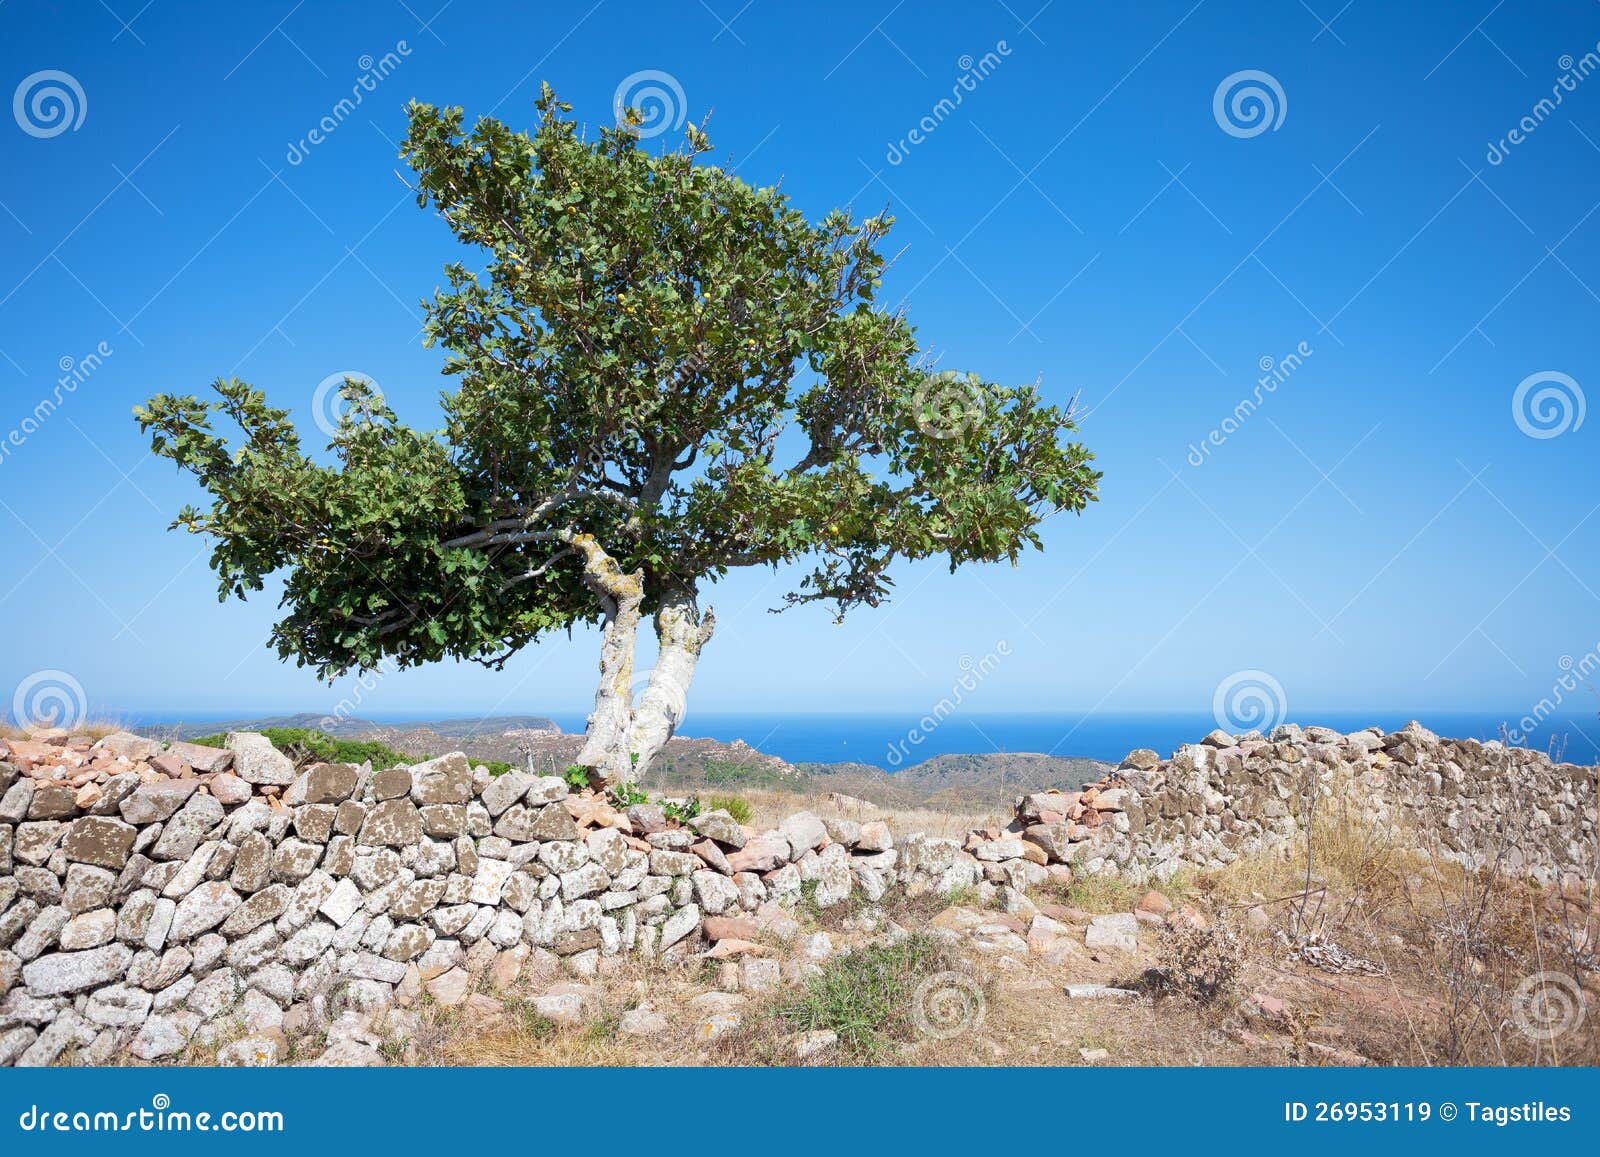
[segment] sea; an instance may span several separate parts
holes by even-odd
[[[1004,752],[1034,752],[1115,762],[1135,748],[1152,748],[1165,757],[1183,744],[1196,742],[1219,724],[1209,713],[1159,712],[1074,714],[1069,712],[986,714],[960,712],[938,720],[914,711],[828,714],[697,713],[691,709],[678,734],[730,742],[737,740],[789,762],[859,762],[894,772],[938,755]],[[1591,766],[1600,762],[1600,716],[1551,716],[1531,727],[1518,715],[1455,711],[1415,712],[1329,712],[1296,717],[1293,722],[1331,727],[1346,732],[1374,726],[1393,731],[1414,718],[1441,736],[1489,740],[1506,738],[1572,763]],[[423,719],[469,717],[469,713],[438,709],[406,715],[363,714],[379,722],[400,726]],[[585,720],[581,713],[528,711],[551,718],[566,732],[582,732]],[[181,719],[264,717],[279,713],[241,711],[233,713],[191,713]],[[166,712],[139,718],[150,724],[177,722],[181,716]]]

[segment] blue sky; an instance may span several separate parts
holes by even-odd
[[[418,345],[419,304],[458,250],[395,176],[405,101],[414,97],[528,125],[540,79],[594,124],[608,122],[618,85],[643,70],[669,73],[728,161],[751,182],[776,182],[815,217],[840,204],[895,211],[902,254],[887,284],[944,363],[1084,401],[1083,435],[1106,472],[1099,505],[1046,526],[1046,549],[1013,569],[904,568],[896,601],[834,627],[820,608],[773,615],[785,578],[744,572],[709,592],[720,622],[690,701],[693,710],[917,710],[949,693],[967,662],[1004,652],[968,700],[977,711],[1200,709],[1238,672],[1268,673],[1296,718],[1321,710],[1530,709],[1600,642],[1600,515],[1592,465],[1600,418],[1576,421],[1584,390],[1600,383],[1593,336],[1600,321],[1600,77],[1572,80],[1558,107],[1534,110],[1600,41],[1600,8],[1571,4],[1311,4],[749,3],[498,5],[416,0],[336,4],[10,1],[0,8],[0,79],[22,93],[0,127],[6,187],[0,198],[0,518],[3,699],[36,671],[69,672],[94,711],[327,709],[351,691],[281,663],[263,646],[275,598],[218,605],[200,541],[164,529],[194,489],[149,452],[128,412],[158,390],[201,391],[216,375],[242,375],[310,425],[316,385],[341,370],[370,374],[407,421],[436,424],[439,355]],[[573,711],[591,698],[596,639],[584,633],[525,652],[499,673],[454,665],[391,675],[365,694],[365,713]],[[1265,72],[1274,127],[1228,119],[1226,77]],[[1236,429],[1222,426],[1263,373],[1299,350],[1299,361]],[[67,73],[71,128],[29,102]],[[1520,383],[1526,403],[1553,389],[1555,434],[1512,409]],[[334,108],[375,71],[386,73],[347,116]],[[1488,156],[1526,116],[1535,127]]]

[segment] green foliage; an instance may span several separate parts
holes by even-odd
[[[374,769],[384,769],[402,763],[410,764],[418,761],[418,757],[399,752],[380,742],[337,738],[316,730],[299,728],[265,728],[260,733],[298,766],[316,762],[330,762],[360,764],[370,760]],[[195,743],[218,748],[225,746],[226,734],[195,739]]]
[[[571,788],[581,791],[589,786],[590,774],[591,769],[575,763],[568,765],[564,775],[565,780]]]
[[[613,784],[610,790],[618,808],[625,808],[638,804],[648,803],[648,794],[631,782]]]
[[[691,796],[683,799],[662,799],[658,801],[667,817],[681,824],[686,824],[701,813],[701,804],[697,797]]]
[[[433,757],[413,755],[398,751],[378,741],[337,738],[317,730],[297,728],[264,728],[260,733],[298,766],[321,762],[359,764],[370,761],[374,769],[380,770],[402,764],[413,764]],[[511,770],[506,762],[469,759],[471,766],[487,768],[491,775],[499,775]],[[195,739],[189,742],[215,748],[224,748],[227,738],[224,733]]]
[[[898,1044],[916,1039],[917,1031],[913,1015],[913,996],[922,979],[951,969],[956,961],[948,947],[926,934],[914,933],[892,944],[876,943],[853,950],[830,961],[819,975],[809,978],[800,992],[779,998],[771,1011],[792,1032],[831,1030],[838,1034],[839,1046],[855,1061],[872,1063],[885,1057]]]
[[[877,303],[891,217],[832,212],[813,224],[775,187],[757,188],[703,160],[712,143],[693,125],[678,151],[646,149],[626,126],[587,140],[547,85],[531,135],[487,117],[466,129],[462,109],[413,104],[401,155],[416,174],[418,206],[433,208],[472,254],[451,266],[427,309],[425,341],[442,346],[455,389],[442,397],[444,429],[431,433],[404,426],[369,384],[347,379],[339,394],[345,410],[325,454],[307,452],[286,411],[239,379],[217,379],[214,400],[162,393],[134,411],[154,450],[196,477],[210,505],[184,508],[173,525],[210,538],[220,597],[245,597],[282,571],[284,615],[271,636],[280,654],[325,675],[460,657],[497,667],[524,644],[606,615],[607,601],[586,582],[598,550],[642,586],[644,611],[741,566],[800,564],[802,576],[786,603],[829,602],[837,614],[887,598],[895,560],[1016,561],[1050,513],[1084,510],[1100,479],[1067,411],[1045,404],[1035,387],[995,385],[974,374],[930,374],[908,321]]]
[[[752,810],[748,802],[741,798],[734,796],[721,795],[710,797],[706,802],[706,808],[710,811],[724,810],[736,821],[741,824],[748,824],[752,817]]]

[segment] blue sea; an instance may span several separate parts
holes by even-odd
[[[959,714],[929,727],[919,714],[803,715],[695,714],[692,710],[678,733],[730,741],[737,739],[791,762],[858,762],[894,770],[948,753],[1037,752],[1117,762],[1134,748],[1150,747],[1165,757],[1183,744],[1195,742],[1217,726],[1215,719],[1205,713],[1069,714]],[[1500,738],[1502,725],[1518,726],[1517,718],[1479,713],[1446,712],[1403,714],[1331,712],[1294,721],[1352,731],[1375,725],[1393,731],[1415,717],[1439,735],[1486,740]],[[1600,721],[1593,716],[1547,720],[1538,730],[1531,730],[1521,745],[1549,751],[1553,740],[1560,759],[1585,765],[1600,762]],[[583,727],[582,717],[556,719],[564,729]]]
[[[1148,747],[1165,756],[1183,744],[1197,741],[1217,725],[1207,713],[1067,713],[959,714],[934,722],[913,711],[846,714],[695,713],[692,708],[678,734],[730,742],[739,738],[758,750],[792,762],[859,762],[894,771],[938,755],[951,753],[1036,752],[1117,762],[1133,748]],[[1394,730],[1414,718],[1441,735],[1485,740],[1501,738],[1502,726],[1520,727],[1518,716],[1481,712],[1366,712],[1325,712],[1295,717],[1295,722],[1351,731],[1371,726]],[[1590,766],[1600,760],[1600,718],[1590,715],[1549,718],[1521,739],[1521,745],[1553,753],[1567,761]],[[370,716],[381,722],[400,725],[418,720],[458,717],[447,709],[434,712]],[[527,713],[546,714],[565,731],[582,732],[585,717],[571,712],[540,712],[530,706]],[[211,713],[182,716],[189,720],[262,716],[278,713],[241,711],[230,714]],[[146,723],[172,723],[180,717],[167,713],[143,717]]]

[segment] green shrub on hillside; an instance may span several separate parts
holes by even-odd
[[[735,821],[741,824],[748,824],[752,817],[752,810],[748,802],[738,797],[732,796],[712,796],[705,801],[706,810],[713,811],[722,810],[727,812]]]
[[[413,756],[396,750],[376,740],[359,740],[338,738],[316,730],[300,728],[266,728],[259,732],[298,766],[320,762],[359,764],[370,761],[374,769],[384,769],[400,764],[411,764],[430,757]],[[503,761],[468,760],[474,766],[485,766],[492,775],[505,774],[511,766]],[[195,739],[190,742],[220,749],[225,746],[227,735],[219,734]]]

